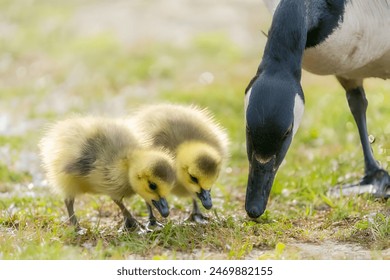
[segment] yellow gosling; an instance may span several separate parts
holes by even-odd
[[[137,112],[130,121],[137,129],[138,133],[149,142],[150,146],[167,149],[175,159],[176,171],[176,182],[172,192],[178,196],[189,196],[193,198],[193,210],[190,217],[193,221],[200,222],[205,222],[205,218],[198,207],[196,199],[198,198],[206,209],[211,209],[212,203],[210,192],[220,173],[221,167],[227,156],[228,138],[225,132],[207,110],[198,108],[193,106],[187,106],[168,104],[159,104],[145,107]]]
[[[46,172],[48,181],[53,190],[63,195],[71,223],[79,229],[79,224],[74,211],[74,205],[75,197],[84,193],[104,194],[110,196],[119,207],[124,215],[125,229],[136,228],[140,225],[123,204],[123,198],[138,194],[144,199],[150,209],[153,205],[164,218],[170,214],[166,198],[173,186],[175,179],[174,163],[172,157],[160,149],[152,149],[143,147],[133,134],[127,124],[118,120],[94,117],[76,117],[55,123],[47,132],[39,144],[43,167]]]

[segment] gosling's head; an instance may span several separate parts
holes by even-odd
[[[206,209],[211,209],[212,203],[210,192],[213,185],[217,179],[221,168],[222,157],[215,148],[205,143],[197,142],[185,142],[178,147],[176,157],[176,172],[177,180],[192,194],[196,194]]]
[[[135,192],[141,196],[149,205],[155,207],[163,217],[167,217],[169,214],[169,209],[166,197],[170,192],[175,181],[175,173],[174,164],[172,158],[162,151],[154,151],[150,150],[146,151],[141,150],[133,153],[131,157],[129,172],[129,177],[130,183]]]

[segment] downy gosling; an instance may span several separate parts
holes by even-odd
[[[119,120],[94,117],[76,117],[70,119],[59,121],[50,128],[39,144],[43,167],[47,174],[48,181],[52,188],[65,197],[65,204],[69,215],[70,221],[78,231],[80,227],[74,211],[74,205],[75,197],[83,193],[89,193],[104,194],[110,196],[119,207],[124,216],[124,229],[130,229],[143,228],[126,208],[122,201],[124,197],[129,197],[135,194],[139,194],[149,206],[154,206],[164,218],[170,214],[166,197],[172,189],[175,179],[174,163],[171,156],[159,149],[144,148],[131,131],[128,125]]]
[[[203,206],[207,209],[211,209],[212,205],[212,201],[210,193],[212,187],[219,175],[223,163],[227,156],[228,137],[224,130],[214,119],[208,111],[192,106],[188,106],[169,104],[156,105],[146,106],[135,113],[131,119],[132,124],[136,127],[138,133],[148,141],[153,147],[167,149],[174,158],[176,167],[176,181],[172,193],[178,196],[189,196],[193,198],[193,210],[190,217],[192,221],[202,223],[206,222],[206,217],[203,216],[197,204],[196,198],[199,198]],[[150,213],[150,225],[154,223],[153,213]]]

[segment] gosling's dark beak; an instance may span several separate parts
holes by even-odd
[[[210,193],[210,190],[207,190],[201,189],[201,192],[199,193],[197,193],[197,195],[201,202],[204,207],[208,210],[212,208],[212,201]]]
[[[274,168],[274,159],[272,159],[268,162],[263,164],[256,160],[255,156],[252,156],[250,163],[249,172],[246,195],[245,208],[248,215],[252,218],[256,218],[260,216],[264,213],[276,173],[276,171]]]
[[[163,217],[167,217],[169,214],[169,209],[168,204],[165,198],[159,198],[161,199],[157,201],[153,200],[152,201],[152,202],[155,207]]]

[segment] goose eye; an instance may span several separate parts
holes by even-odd
[[[153,183],[154,182],[149,182],[149,188],[152,190],[156,190],[157,188],[157,184]]]
[[[199,183],[198,178],[195,177],[191,175],[189,175],[192,182],[195,182],[193,183],[198,184]]]
[[[287,138],[291,133],[293,129],[293,126],[291,125],[284,135],[283,138],[283,140]]]

